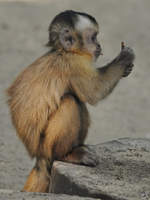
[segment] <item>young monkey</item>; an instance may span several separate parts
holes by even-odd
[[[87,14],[73,11],[65,11],[56,16],[53,20],[49,28],[49,41],[47,45],[50,47],[50,51],[38,59],[21,73],[13,83],[8,90],[9,99],[8,102],[10,109],[13,123],[16,129],[18,135],[26,147],[29,154],[32,158],[36,157],[36,163],[30,174],[22,191],[35,192],[48,192],[50,181],[50,171],[54,160],[62,160],[69,162],[91,166],[95,166],[97,163],[96,157],[84,145],[90,123],[88,111],[86,107],[86,103],[93,105],[110,94],[121,78],[129,75],[133,67],[134,55],[133,50],[123,44],[121,51],[117,57],[111,62],[105,66],[97,69],[92,66],[94,61],[98,58],[101,53],[101,47],[97,40],[97,36],[99,27],[94,17]]]

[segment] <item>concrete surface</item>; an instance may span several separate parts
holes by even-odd
[[[123,41],[130,46],[134,48],[136,55],[135,67],[133,73],[127,78],[122,80],[112,94],[105,100],[99,103],[95,108],[89,106],[92,120],[92,124],[87,141],[87,143],[94,144],[122,137],[141,137],[150,138],[150,78],[150,61],[149,57],[150,53],[150,0],[128,0],[124,1],[120,0],[97,0],[93,1],[89,0],[46,0],[48,1],[20,2],[8,2],[6,1],[0,2],[0,188],[9,189],[20,190],[24,183],[27,175],[31,169],[33,163],[28,156],[23,146],[15,134],[15,131],[11,123],[8,109],[6,103],[5,90],[11,83],[17,75],[21,71],[38,57],[48,50],[43,46],[47,41],[48,34],[47,30],[50,22],[55,15],[61,11],[68,9],[73,9],[90,13],[95,16],[100,25],[100,38],[103,49],[104,56],[99,59],[97,65],[102,65],[110,60],[120,52],[120,42]]]
[[[95,145],[90,145],[89,148],[93,155],[93,151],[95,155],[98,159],[99,163],[96,167],[88,167],[79,165],[75,165],[62,162],[54,162],[52,170],[52,177],[50,190],[54,193],[61,194],[65,194],[82,196],[87,197],[100,198],[104,200],[150,200],[150,139],[136,139],[124,138],[101,144]]]
[[[64,195],[60,194],[60,195],[55,194],[37,193],[26,193],[17,191],[0,189],[0,200],[93,200],[96,198],[88,198],[82,197],[84,198],[80,197],[71,195]],[[102,199],[98,199],[96,200],[100,200]]]

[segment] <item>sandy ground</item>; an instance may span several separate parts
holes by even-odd
[[[150,78],[149,80],[150,72],[150,0],[128,0],[124,1],[120,0],[97,0],[93,1],[89,0],[46,0],[48,1],[16,2],[8,1],[0,2],[0,188],[15,189],[21,189],[26,177],[30,170],[33,163],[28,156],[22,144],[16,136],[15,131],[11,123],[8,109],[6,103],[5,90],[11,83],[17,75],[21,71],[38,57],[48,50],[43,46],[47,41],[48,34],[47,29],[52,18],[61,11],[68,9],[73,9],[90,13],[95,16],[100,25],[100,34],[99,38],[102,44],[104,56],[98,60],[97,66],[102,65],[112,59],[120,50],[120,42],[124,41],[130,46],[134,48],[136,55],[136,59],[134,71],[128,78],[121,80],[119,84],[112,94],[104,101],[100,102],[96,107],[89,106],[92,122],[87,143],[95,144],[117,138],[126,137],[145,137],[150,138]]]

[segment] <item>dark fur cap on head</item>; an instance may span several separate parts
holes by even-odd
[[[98,25],[98,24],[95,18],[90,15],[86,13],[78,12],[71,10],[66,10],[66,11],[59,13],[61,14],[56,15],[54,19],[52,21],[50,25],[48,31],[49,29],[49,42],[48,40],[47,46],[50,46],[58,39],[59,35],[60,30],[61,32],[62,27],[71,29],[75,29],[75,24],[77,23],[78,19],[78,15],[84,16],[85,17],[89,19],[93,24]]]

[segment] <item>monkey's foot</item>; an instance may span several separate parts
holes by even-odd
[[[67,155],[67,156],[62,159],[62,161],[68,162],[76,164],[88,166],[95,167],[97,164],[98,166],[98,158],[95,152],[86,146],[80,146],[82,147],[78,147],[74,149],[73,150],[73,151]]]

